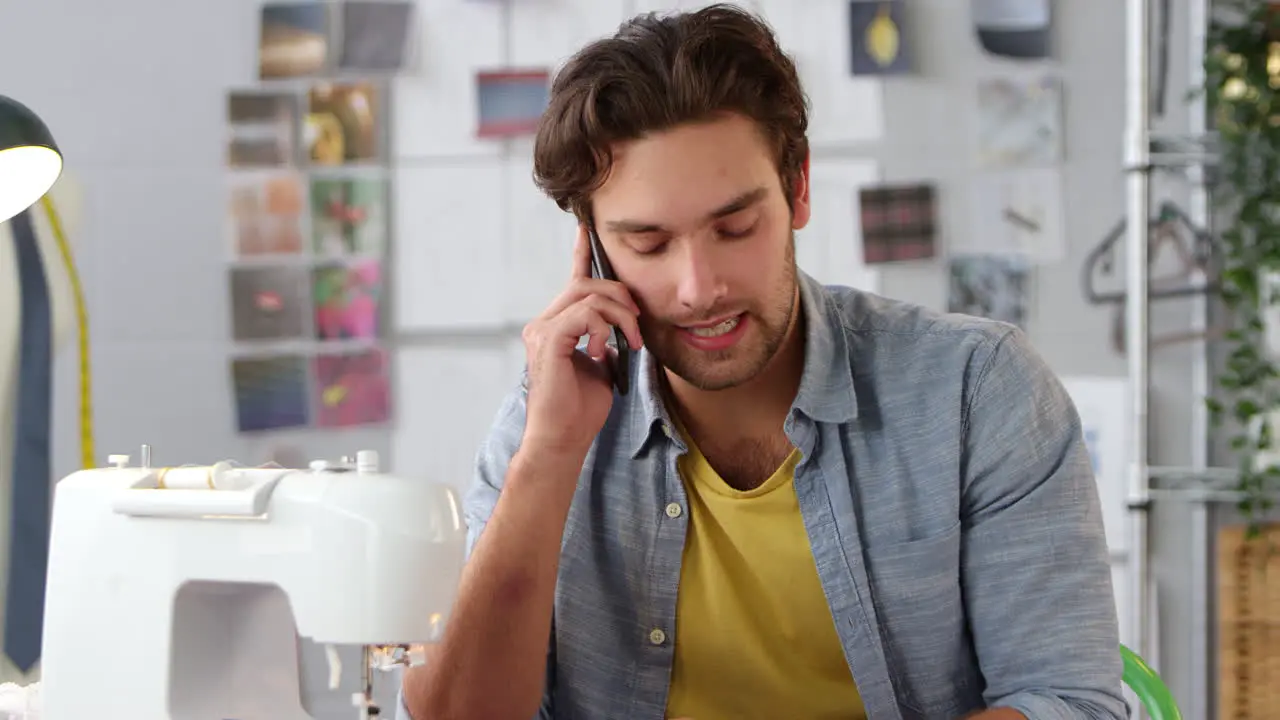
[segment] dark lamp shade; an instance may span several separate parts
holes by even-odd
[[[61,155],[48,129],[33,111],[13,99],[0,95],[0,222],[4,222],[31,206],[47,193],[60,176],[63,164]]]

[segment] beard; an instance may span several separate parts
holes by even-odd
[[[662,366],[697,389],[707,391],[724,390],[739,386],[755,378],[766,368],[782,347],[796,311],[797,299],[797,269],[795,261],[794,232],[785,253],[783,274],[769,289],[767,295],[742,308],[743,320],[746,324],[743,337],[729,349],[711,352],[700,350],[689,345],[681,339],[679,325],[703,322],[735,310],[727,304],[712,309],[701,317],[680,319],[679,323],[645,314],[640,315],[640,328],[647,348]]]

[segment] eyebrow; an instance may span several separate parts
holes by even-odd
[[[759,187],[742,194],[708,214],[707,218],[712,220],[721,218],[731,215],[747,208],[763,200],[767,194],[767,188]],[[607,221],[606,226],[609,230],[620,233],[640,234],[666,231],[661,225],[632,220]]]

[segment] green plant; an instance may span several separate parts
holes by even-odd
[[[1209,120],[1216,132],[1217,178],[1213,188],[1214,210],[1220,224],[1221,274],[1219,283],[1221,299],[1233,316],[1233,327],[1226,335],[1229,353],[1218,377],[1218,397],[1206,399],[1215,425],[1231,427],[1231,445],[1239,462],[1239,509],[1249,523],[1254,536],[1280,480],[1280,467],[1259,467],[1258,452],[1275,450],[1279,428],[1271,428],[1270,416],[1280,409],[1280,370],[1265,349],[1264,312],[1280,300],[1280,291],[1273,279],[1280,277],[1280,42],[1280,13],[1272,3],[1255,0],[1219,0],[1207,31],[1204,94]]]

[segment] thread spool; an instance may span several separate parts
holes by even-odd
[[[192,489],[223,490],[228,489],[227,476],[232,467],[229,463],[223,461],[210,466],[165,467],[157,471],[157,489]]]

